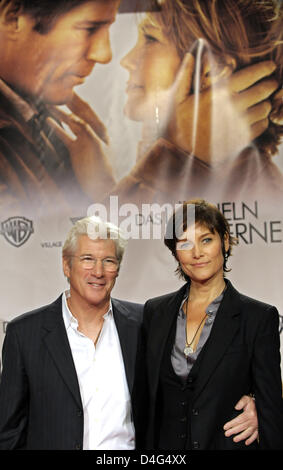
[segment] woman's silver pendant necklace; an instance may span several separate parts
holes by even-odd
[[[187,338],[187,323],[188,305],[188,301],[187,299],[186,314],[186,345],[183,351],[186,358],[191,354],[193,354],[194,351],[192,345],[201,326],[207,316],[207,313],[201,321],[190,343],[188,343]]]
[[[194,352],[192,347],[187,343],[186,342],[186,347],[184,349],[184,355],[187,357]]]

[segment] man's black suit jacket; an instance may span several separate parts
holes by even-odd
[[[232,437],[228,438],[224,436],[223,425],[237,415],[234,406],[244,394],[255,393],[259,425],[260,449],[283,449],[283,411],[280,363],[279,317],[276,308],[243,295],[236,291],[228,280],[225,293],[214,322],[210,336],[203,350],[200,364],[195,363],[189,375],[192,397],[187,418],[190,440],[187,448],[213,450],[251,449],[255,445],[246,447],[244,442],[234,443]],[[160,404],[158,390],[160,369],[168,335],[174,323],[187,287],[186,284],[178,291],[147,301],[144,310],[144,316],[137,358],[137,372],[133,395],[133,406],[135,417],[137,448],[155,449],[157,445],[158,427],[157,410]]]
[[[20,316],[9,323],[3,346],[3,371],[0,386],[0,450],[24,448],[22,449],[61,450],[82,449],[83,443],[83,410],[78,381],[62,315],[62,295],[54,303]],[[143,306],[138,304],[112,299],[113,314],[120,341],[126,376],[130,393],[133,385],[138,332],[142,318]],[[115,393],[115,384],[113,384],[113,393]]]

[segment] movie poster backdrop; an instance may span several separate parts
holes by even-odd
[[[5,190],[5,171],[1,177],[0,195],[2,191],[0,223],[1,281],[0,340],[2,344],[7,323],[18,315],[53,301],[69,285],[62,272],[61,251],[66,234],[77,219],[89,215],[98,215],[121,226],[129,238],[128,245],[113,293],[114,297],[142,303],[149,298],[175,290],[184,283],[175,275],[176,263],[163,242],[164,227],[173,209],[184,200],[200,197],[216,203],[229,221],[233,235],[238,238],[238,246],[234,247],[227,276],[239,291],[276,306],[280,315],[280,334],[283,330],[283,299],[282,290],[283,268],[283,165],[282,72],[279,65],[268,77],[278,81],[277,89],[267,98],[271,104],[265,121],[258,105],[265,100],[259,87],[247,94],[256,81],[259,85],[265,77],[257,77],[257,71],[242,80],[234,74],[250,65],[259,63],[267,57],[261,52],[253,57],[233,58],[233,45],[229,44],[229,26],[224,31],[221,47],[209,42],[208,37],[202,37],[191,27],[196,36],[177,38],[178,28],[166,16],[166,10],[157,12],[129,10],[124,2],[111,29],[112,59],[108,64],[97,64],[86,81],[76,87],[78,120],[93,119],[90,108],[100,120],[96,122],[97,132],[91,146],[87,146],[84,128],[74,128],[60,113],[70,113],[68,106],[62,106],[53,116],[75,144],[70,155],[67,138],[61,138],[63,164],[59,161],[49,165],[50,153],[41,153],[41,164],[47,171],[50,183],[46,185],[45,172],[33,175],[40,184],[25,187],[20,177],[21,193],[12,184],[14,180],[7,177],[8,199]],[[29,157],[23,149],[21,157],[28,170],[35,171],[29,164]],[[0,158],[10,159],[0,138]],[[276,21],[282,24],[282,3],[277,1],[274,6],[281,9]],[[16,173],[19,163],[11,159],[9,163]],[[5,126],[5,119],[0,115],[0,135]],[[275,57],[279,50],[273,46],[269,57]],[[258,52],[263,32],[258,30]],[[270,35],[270,43],[281,40]],[[39,132],[46,133],[46,121]],[[108,162],[109,166],[100,165],[102,160]],[[72,169],[68,180],[68,166]],[[166,2],[159,2],[163,9]]]

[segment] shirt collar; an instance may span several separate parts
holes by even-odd
[[[71,291],[67,290],[63,293],[62,298],[62,310],[63,318],[66,329],[70,327],[77,328],[78,324],[78,322],[71,312],[68,306],[67,300],[70,296],[70,292]],[[104,320],[105,319],[110,318],[113,316],[113,311],[112,302],[110,298],[109,310],[103,315]]]

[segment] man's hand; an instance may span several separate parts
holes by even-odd
[[[269,125],[268,116],[272,107],[269,97],[278,87],[277,81],[273,78],[268,78],[274,71],[276,67],[272,61],[266,61],[252,65],[231,74],[229,78],[222,79],[205,89],[198,89],[199,84],[194,77],[195,71],[195,60],[192,54],[186,54],[175,84],[175,97],[172,101],[171,114],[172,118],[169,123],[167,138],[177,146],[196,156],[209,164],[220,163],[238,154],[253,140],[264,132]],[[194,88],[194,94],[190,91]]]
[[[115,183],[111,167],[102,149],[102,141],[108,144],[108,139],[105,127],[88,104],[74,93],[73,100],[68,105],[71,114],[61,109],[53,107],[49,109],[54,118],[48,118],[47,120],[50,125],[69,150],[71,162],[74,172],[84,192],[93,200],[100,200],[111,188]],[[64,129],[58,123],[55,119],[62,123],[65,123],[73,133],[74,138]]]
[[[244,411],[235,418],[224,425],[225,436],[228,437],[235,435],[232,440],[235,442],[239,442],[245,439],[245,444],[249,445],[257,439],[258,435],[258,426],[257,413],[255,403],[252,397],[244,395],[235,406],[235,410],[242,410]]]

